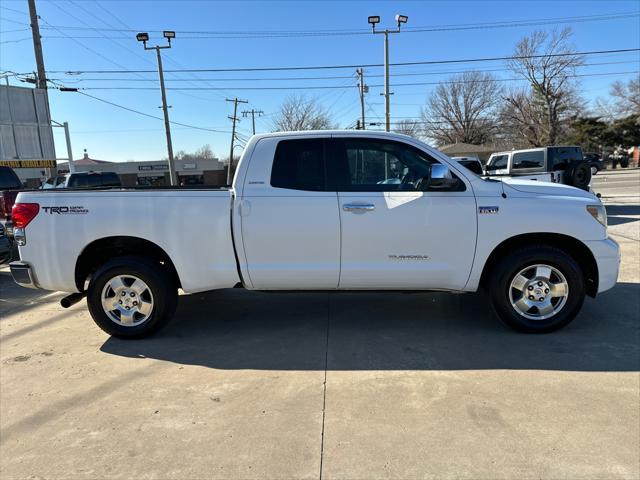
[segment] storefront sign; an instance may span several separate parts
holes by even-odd
[[[20,168],[56,168],[56,160],[0,160],[0,166],[5,166],[10,167],[15,169]]]
[[[138,166],[138,170],[141,171],[149,171],[168,170],[168,166],[164,164],[157,164],[155,165],[144,165]]]

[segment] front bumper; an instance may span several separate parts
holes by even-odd
[[[16,283],[24,287],[31,288],[39,288],[39,287],[35,279],[35,276],[30,265],[24,262],[19,261],[15,261],[10,263],[10,270],[13,278]]]
[[[617,282],[619,272],[621,257],[620,247],[616,241],[611,238],[598,241],[585,242],[593,254],[597,264],[598,270],[598,293],[601,293],[614,287]]]

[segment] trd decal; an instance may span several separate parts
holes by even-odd
[[[46,213],[53,214],[65,215],[72,214],[70,215],[83,214],[87,214],[89,210],[82,206],[43,206],[42,208]]]

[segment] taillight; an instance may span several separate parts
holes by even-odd
[[[39,210],[39,204],[35,203],[15,203],[12,209],[12,223],[15,228],[25,228],[33,219],[38,214]]]

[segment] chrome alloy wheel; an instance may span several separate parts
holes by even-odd
[[[137,277],[132,275],[119,275],[110,279],[105,285],[102,291],[101,300],[102,306],[105,313],[112,321],[119,325],[127,327],[140,325],[146,321],[153,312],[154,302],[153,296],[150,289],[146,283]]]
[[[509,285],[509,297],[512,307],[521,315],[530,320],[543,320],[553,317],[563,308],[567,301],[569,293],[569,286],[567,280],[561,272],[552,266],[541,264],[537,264],[526,267],[516,274]]]

